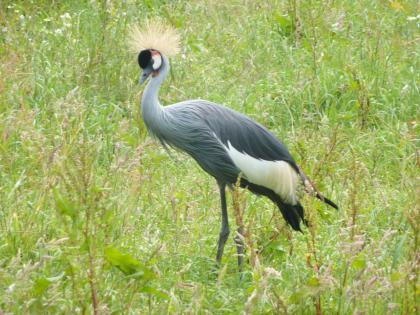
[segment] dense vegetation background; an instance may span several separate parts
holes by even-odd
[[[419,154],[419,41],[420,15],[417,1],[153,1],[0,1],[0,314],[80,314],[209,313],[283,314],[414,314],[419,312]],[[219,200],[216,183],[187,156],[172,151],[172,158],[154,141],[148,137],[138,107],[143,88],[137,84],[139,72],[135,56],[127,51],[126,36],[130,24],[141,24],[147,18],[158,18],[178,28],[182,35],[182,54],[172,59],[172,72],[160,94],[163,104],[194,98],[209,99],[240,111],[265,125],[287,144],[296,159],[324,193],[341,206],[338,212],[306,196],[303,201],[311,225],[303,234],[291,232],[275,207],[268,200],[237,190],[238,203],[229,209],[232,230],[243,224],[247,246],[244,278],[239,280],[232,232],[220,271],[215,268],[216,245],[220,226]]]

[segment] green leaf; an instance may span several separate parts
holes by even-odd
[[[36,280],[35,281],[34,290],[34,294],[35,296],[39,296],[43,294],[48,288],[52,283],[52,281],[51,281],[46,278],[40,278]]]
[[[393,272],[390,277],[391,281],[395,283],[396,282],[400,281],[402,278],[403,277],[401,273],[397,272]]]
[[[274,19],[277,23],[280,28],[282,33],[287,36],[289,36],[295,29],[294,23],[293,22],[290,18],[290,17],[282,15],[278,13],[275,13],[273,16]]]
[[[151,280],[155,278],[156,278],[156,276],[154,272],[150,269],[143,266],[142,265],[142,270],[139,271],[132,274],[127,275],[127,277],[131,278],[135,278],[145,280]]]
[[[279,255],[283,256],[287,254],[287,250],[284,245],[282,241],[278,240],[273,240],[275,241],[271,241],[265,248],[264,246],[264,251],[268,252],[269,253],[274,253],[274,252],[278,255]]]
[[[311,277],[308,281],[308,283],[307,281],[308,286],[314,287],[318,287],[320,286],[320,282],[318,278],[314,277]]]
[[[289,303],[292,304],[299,304],[306,295],[305,292],[301,291],[296,291],[290,296],[289,301]]]
[[[76,206],[69,200],[62,196],[57,189],[54,189],[53,193],[57,208],[57,210],[60,214],[68,216],[74,221],[77,217],[78,211],[76,210]]]
[[[313,51],[313,47],[311,43],[305,38],[302,40],[302,44],[303,48],[305,48],[308,52],[312,52]]]
[[[353,90],[358,91],[360,89],[360,85],[358,81],[353,79],[353,78],[350,77],[349,80],[350,85],[350,89]]]
[[[56,276],[52,277],[45,278],[47,279],[47,280],[51,282],[55,282],[63,278],[63,277],[65,273],[63,271],[62,273]]]
[[[276,12],[273,16],[274,18],[277,22],[282,28],[288,27],[292,24],[290,20],[286,17],[277,13]]]
[[[169,299],[169,295],[157,289],[150,287],[144,287],[139,290],[139,291],[143,293],[147,293],[155,296],[162,299]]]
[[[203,53],[207,51],[206,47],[202,44],[198,42],[194,42],[190,44],[190,46],[192,50],[193,51],[197,53]]]
[[[131,277],[137,278],[145,280],[150,280],[155,278],[155,274],[151,269],[146,267],[133,257],[129,254],[124,254],[120,252],[120,251],[113,247],[109,247],[105,249],[105,259],[114,266],[121,270],[125,274]]]
[[[254,291],[255,287],[256,286],[252,285],[251,286],[246,289],[248,290],[246,290],[248,294],[250,294]]]
[[[356,269],[359,270],[364,269],[366,266],[366,262],[364,258],[365,257],[356,257],[356,259],[352,262],[351,266]]]
[[[105,256],[106,260],[114,266],[121,270],[124,274],[131,275],[141,271],[142,267],[140,262],[132,257],[131,255],[127,254],[123,254],[115,248],[111,247],[105,249]]]
[[[134,148],[138,146],[139,140],[140,139],[136,136],[132,134],[126,133],[121,136],[121,139],[124,141],[130,146]]]

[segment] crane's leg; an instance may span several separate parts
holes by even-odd
[[[238,266],[239,272],[242,272],[243,261],[244,253],[243,233],[243,227],[240,226],[237,230],[237,234],[234,238],[235,243],[236,243],[238,259]]]
[[[237,232],[234,238],[235,244],[236,244],[237,252],[238,269],[240,273],[240,277],[242,280],[242,268],[244,256],[244,244],[243,239],[244,231],[244,227],[242,219],[242,215],[240,213],[239,204],[239,200],[235,200],[239,196],[235,193],[233,193],[233,197],[232,195],[234,206],[234,208],[235,204],[239,207],[234,211],[237,211],[236,221],[238,228],[237,227]]]
[[[221,260],[223,253],[225,244],[228,238],[230,232],[229,227],[227,208],[226,201],[226,196],[225,191],[226,185],[221,183],[217,183],[219,184],[221,202],[222,218],[222,223],[221,230],[219,236],[218,247],[216,259],[218,266],[220,266]]]

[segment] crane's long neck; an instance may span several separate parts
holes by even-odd
[[[158,126],[163,114],[164,110],[162,106],[159,101],[158,96],[160,88],[162,84],[166,77],[169,70],[169,63],[166,57],[162,57],[162,65],[157,76],[151,78],[146,87],[143,94],[141,105],[141,109],[142,115],[147,127],[153,132]]]

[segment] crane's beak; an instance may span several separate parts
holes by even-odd
[[[147,69],[144,69],[142,74],[139,79],[139,83],[142,84],[144,83],[153,71],[153,69],[145,68]]]

